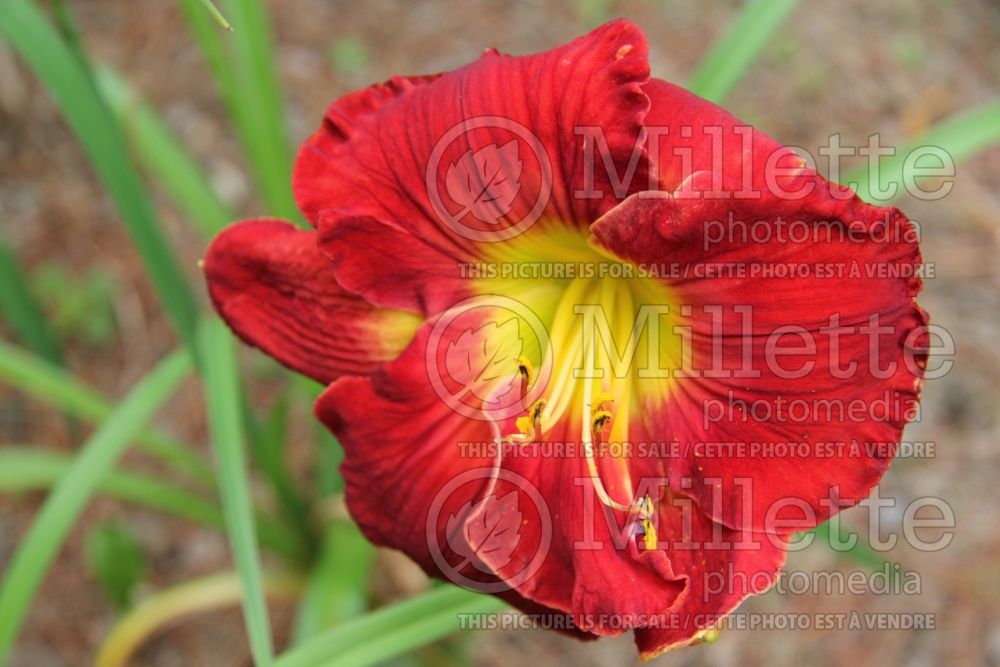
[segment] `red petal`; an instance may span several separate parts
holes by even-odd
[[[403,550],[432,575],[504,596],[508,591],[545,609],[571,613],[576,628],[599,634],[620,634],[626,627],[608,625],[609,615],[650,615],[667,609],[682,589],[662,553],[641,554],[614,548],[614,540],[605,521],[584,515],[584,494],[593,499],[593,487],[575,484],[573,480],[586,474],[582,459],[497,458],[493,443],[513,419],[494,429],[487,421],[470,418],[467,409],[453,410],[435,392],[429,380],[427,346],[434,338],[436,321],[425,324],[403,355],[366,378],[344,377],[333,383],[317,402],[316,414],[339,438],[346,452],[343,469],[348,507],[365,534],[375,543]],[[585,519],[595,520],[594,535],[607,547],[599,550],[576,550],[573,543],[585,538]],[[490,540],[490,531],[505,533],[507,542]],[[445,339],[468,329],[458,323]]]
[[[922,282],[913,275],[921,260],[912,226],[897,210],[871,206],[854,197],[844,199],[837,187],[810,173],[801,174],[796,187],[811,183],[814,193],[804,200],[790,201],[766,194],[761,200],[698,199],[674,198],[661,192],[652,197],[634,196],[592,226],[595,237],[619,256],[639,263],[674,262],[680,275],[667,280],[680,303],[693,308],[686,322],[692,329],[694,367],[702,377],[677,379],[668,397],[644,397],[647,433],[656,441],[679,441],[689,454],[670,462],[671,483],[694,496],[707,512],[730,527],[762,529],[775,520],[768,510],[803,519],[805,529],[864,497],[885,471],[894,453],[874,445],[899,442],[903,427],[917,406],[925,358],[923,329],[927,315],[913,302]],[[706,276],[709,268],[726,263],[748,270],[773,263],[858,267],[859,275],[837,279],[815,275],[768,279],[746,273]],[[815,350],[776,364],[765,357],[768,338],[786,324],[801,327],[815,342]],[[777,231],[780,218],[817,230],[829,220],[840,230],[852,229],[857,236],[794,242]],[[739,235],[718,241],[710,220],[729,228],[731,214],[734,221],[751,221],[769,233],[768,242],[744,242]],[[862,329],[874,315],[890,332],[880,337],[877,358],[881,368],[895,363],[895,372],[877,378],[869,353],[869,337]],[[803,450],[752,451],[752,443],[806,443]],[[820,330],[831,325],[831,316],[850,329],[836,337],[841,349],[833,353],[834,338]],[[721,343],[712,344],[712,306],[722,307]],[[698,443],[737,443],[740,449],[696,450]],[[709,188],[710,175],[700,173],[688,181],[693,190]],[[856,370],[845,378],[834,375],[831,360],[842,367],[855,362]],[[739,377],[747,351],[757,377]],[[781,369],[796,370],[808,362],[815,366],[801,377],[790,377]],[[812,514],[790,508],[790,499],[800,499]],[[705,377],[711,368],[730,370],[728,377]],[[752,307],[752,322],[746,325],[739,306]],[[901,277],[868,274],[885,269],[900,272]],[[885,411],[865,412],[889,397]],[[782,347],[800,341],[795,337],[779,341]],[[694,488],[677,486],[685,477]],[[721,355],[721,365],[713,361],[713,352]],[[839,449],[824,443],[848,443]]]
[[[299,231],[288,222],[269,219],[249,220],[230,226],[214,239],[205,256],[204,270],[210,294],[217,312],[246,343],[257,347],[287,366],[325,384],[342,375],[367,374],[380,363],[395,357],[408,342],[419,321],[416,315],[378,308],[344,289],[337,283],[329,261],[316,245],[316,233]]]
[[[655,162],[661,190],[673,191],[695,172],[711,172],[715,189],[764,191],[766,187],[766,173],[777,168],[801,167],[802,161],[793,151],[737,119],[720,107],[676,85],[654,78],[642,87],[650,99],[650,109],[644,120],[649,136],[647,151],[651,160]]]
[[[599,502],[579,447],[575,456],[549,458],[536,455],[509,456],[500,462],[502,469],[532,483],[546,501],[546,511],[552,518],[552,540],[547,556],[532,576],[521,581],[516,576],[530,566],[526,559],[532,554],[519,553],[508,563],[499,564],[488,561],[507,581],[517,581],[518,592],[545,605],[570,612],[577,626],[596,635],[613,636],[642,623],[645,617],[666,612],[684,592],[684,582],[665,551],[637,551],[627,513],[610,510]],[[530,494],[510,483],[498,483],[498,493],[519,492],[522,507],[531,503]],[[547,441],[554,443],[579,443],[579,436],[567,438],[566,434],[549,434]],[[602,477],[610,488],[613,479],[623,485],[628,481],[614,478],[613,466],[603,466]],[[535,527],[528,523],[524,529]]]
[[[332,105],[322,129],[303,146],[296,165],[293,183],[300,207],[323,234],[324,248],[337,259],[337,275],[343,285],[382,305],[426,308],[438,298],[424,294],[428,288],[447,293],[448,288],[411,280],[415,268],[472,261],[478,256],[477,243],[468,234],[492,241],[544,217],[587,224],[615,203],[603,168],[595,168],[596,188],[608,194],[591,200],[571,195],[584,186],[583,136],[575,133],[577,127],[601,128],[612,156],[623,170],[638,142],[641,156],[641,121],[649,103],[640,86],[649,78],[645,38],[633,24],[618,20],[566,45],[541,54],[515,57],[489,52],[478,61],[438,77],[416,81],[399,79],[350,96]],[[393,257],[393,262],[380,266],[378,281],[363,277],[357,267],[377,258],[365,227],[378,220],[379,252]],[[469,202],[455,201],[463,183],[478,185]],[[640,159],[635,183],[646,187],[645,161]],[[492,206],[499,217],[484,221]],[[352,263],[350,254],[361,251],[362,259]],[[518,152],[509,150],[512,139],[517,141]]]
[[[430,573],[438,573],[428,542],[427,525],[428,507],[449,481],[469,470],[491,468],[491,456],[461,456],[460,442],[488,442],[492,436],[487,422],[473,420],[453,411],[435,395],[428,380],[424,357],[431,326],[429,322],[419,330],[412,344],[394,361],[383,366],[367,377],[343,377],[331,384],[318,400],[315,408],[316,416],[335,433],[346,451],[342,471],[346,484],[346,500],[351,513],[365,534],[375,543],[403,550]],[[474,499],[487,482],[485,477],[462,486],[443,499],[447,502],[441,509],[442,520],[457,512],[462,505]]]
[[[526,598],[497,578],[467,565],[443,572],[440,560],[447,557],[447,538],[443,532],[448,518],[459,514],[466,503],[477,503],[488,480],[492,458],[458,456],[457,442],[476,442],[489,435],[486,425],[452,413],[428,391],[421,361],[427,333],[426,327],[404,354],[369,377],[342,377],[331,384],[315,404],[316,416],[337,435],[346,453],[341,471],[346,483],[346,501],[352,516],[372,543],[403,551],[433,577],[464,584],[471,588],[482,587],[527,613],[548,617],[560,611]],[[561,630],[584,640],[593,636],[574,627],[571,618]],[[471,471],[474,478],[449,490],[449,482]],[[435,530],[428,536],[428,513],[433,506],[437,515]],[[469,579],[456,581],[456,573]]]
[[[690,500],[676,496],[670,504],[664,504],[659,514],[660,523],[658,528],[661,544],[675,570],[686,583],[685,591],[674,606],[646,627],[635,630],[635,641],[643,659],[650,659],[674,647],[690,643],[700,631],[716,626],[721,618],[732,611],[747,597],[763,593],[775,583],[786,558],[783,540],[773,535],[733,531],[713,523],[701,512],[690,507]]]
[[[458,262],[427,246],[409,232],[377,221],[372,218],[341,219],[330,225],[321,223],[319,233],[320,243],[330,260],[339,282],[385,307],[411,310],[429,315],[440,312],[470,295],[471,281],[460,273]]]

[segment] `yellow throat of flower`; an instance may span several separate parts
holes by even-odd
[[[549,345],[545,351],[537,341],[525,339],[523,369],[539,368],[550,353],[551,373],[543,390],[545,409],[541,412],[537,427],[542,433],[556,432],[585,441],[603,437],[612,442],[629,442],[630,424],[641,420],[644,412],[668,399],[674,380],[672,370],[681,364],[682,341],[678,300],[663,280],[649,274],[650,267],[641,267],[621,260],[591,243],[585,230],[541,222],[526,233],[511,240],[485,245],[484,269],[474,280],[478,294],[502,295],[516,300],[532,311],[546,327]],[[517,426],[525,436],[535,420],[526,416]]]

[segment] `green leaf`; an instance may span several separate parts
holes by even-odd
[[[268,206],[275,214],[297,219],[299,215],[291,190],[291,154],[284,125],[283,99],[274,67],[276,60],[273,52],[266,8],[262,0],[224,0],[228,15],[234,25],[232,57],[230,61],[241,96],[241,109],[248,117],[247,126],[252,135],[244,138],[244,144],[249,150]]]
[[[232,31],[232,27],[227,20],[217,8],[211,0],[202,0],[203,5],[215,21],[223,28],[228,31]]]
[[[688,82],[688,88],[697,95],[716,103],[721,103],[738,83],[760,51],[765,46],[796,4],[796,0],[747,0],[740,12],[698,66]]]
[[[339,442],[323,424],[317,420],[313,420],[312,426],[313,444],[317,452],[317,462],[312,471],[316,487],[320,496],[325,497],[344,492],[344,482],[339,470],[344,458],[343,449]],[[293,378],[291,387],[294,392],[294,397],[310,405],[314,404],[326,387],[302,375],[297,375]]]
[[[310,520],[310,511],[307,503],[300,493],[299,486],[294,479],[285,459],[285,442],[287,415],[289,405],[286,394],[282,393],[275,403],[263,424],[259,423],[246,397],[245,393],[241,392],[241,405],[248,434],[253,462],[266,478],[279,503],[286,520],[296,531],[304,542],[313,547],[317,541]]]
[[[198,0],[181,0],[182,7],[220,91],[269,213],[301,223],[301,217],[292,195],[291,182],[292,154],[288,144],[284,122],[282,97],[273,65],[275,61],[265,7],[260,0],[229,0],[222,4],[233,27],[233,32],[221,32],[211,21]]]
[[[122,77],[109,68],[97,68],[96,74],[100,89],[125,129],[127,136],[139,162],[157,184],[163,187],[185,217],[205,239],[211,238],[236,218],[221,201],[211,186],[209,178],[177,137],[150,106],[146,104]]]
[[[222,530],[225,524],[221,513],[216,504],[201,497],[195,492],[174,486],[155,477],[120,470],[109,473],[97,488],[100,494],[217,529]],[[8,446],[0,447],[0,493],[20,493],[51,489],[73,465],[72,459],[64,453],[48,451],[35,447]],[[275,553],[296,562],[305,560],[304,547],[295,533],[273,519],[258,513],[257,526],[262,544]]]
[[[904,184],[913,182],[913,164],[906,165],[908,155],[917,148],[928,146],[940,148],[947,152],[956,163],[970,157],[1000,142],[1000,100],[995,100],[982,106],[959,113],[935,125],[920,137],[897,150],[894,156],[883,158],[878,162],[879,190],[891,183],[896,183],[896,194],[888,202],[898,198],[905,193]],[[886,204],[887,200],[874,198],[871,188],[869,165],[866,164],[847,173],[839,180],[853,189],[864,199],[873,203]]]
[[[451,586],[441,586],[412,599],[383,608],[346,623],[284,654],[274,663],[275,667],[316,667],[323,665],[342,667],[363,667],[376,664],[441,638],[458,630],[461,615],[482,615],[495,613],[506,608],[507,604],[499,599]]]
[[[375,550],[351,521],[339,518],[328,521],[317,559],[310,574],[305,594],[298,610],[293,631],[293,643],[298,644],[359,614],[369,606],[368,586]],[[343,458],[343,449],[335,437],[320,422],[313,422],[314,445],[318,453],[314,476],[322,508],[337,507],[342,504],[343,479],[338,470]],[[295,397],[301,398],[309,404],[313,404],[324,387],[302,376],[297,376],[291,386]],[[325,516],[334,516],[334,511],[328,511]]]
[[[67,371],[0,340],[0,380],[5,381],[20,390],[61,410],[74,417],[91,422],[100,422],[108,418],[114,410],[114,403],[83,383]],[[211,484],[213,479],[212,473],[201,458],[183,445],[169,439],[152,429],[144,429],[137,436],[141,449],[168,465],[202,482]]]
[[[368,584],[376,550],[350,521],[335,520],[330,522],[317,560],[309,577],[304,595],[298,610],[293,631],[293,643],[297,645],[308,639],[364,613],[368,606]]]
[[[130,607],[135,588],[145,575],[147,568],[147,561],[140,545],[127,526],[118,520],[99,524],[89,529],[86,539],[85,548],[86,563],[91,576],[96,579],[113,605],[120,611]]]
[[[101,483],[139,431],[173,392],[190,371],[190,360],[187,354],[175,353],[165,359],[132,390],[108,419],[83,446],[72,467],[48,497],[15,552],[0,587],[0,664],[2,664],[23,621],[31,600],[69,530]]]
[[[206,363],[204,376],[210,431],[216,456],[219,485],[229,541],[244,590],[243,611],[255,665],[259,667],[269,665],[273,657],[273,645],[267,608],[261,580],[261,565],[253,519],[253,512],[244,454],[245,438],[241,402],[240,383],[232,338],[221,320],[213,318],[205,321],[201,333],[202,353]]]
[[[32,294],[24,275],[16,259],[4,243],[0,239],[0,306],[5,318],[22,343],[30,347],[39,355],[54,364],[62,364],[61,355],[56,337]]]
[[[88,71],[33,3],[28,0],[4,0],[0,5],[0,35],[7,39],[28,63],[47,88],[91,160],[93,166],[118,208],[164,306],[181,338],[195,354],[197,311],[193,295],[164,236],[146,191],[128,155],[122,130],[96,90]]]

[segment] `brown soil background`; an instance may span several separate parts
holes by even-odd
[[[769,594],[745,603],[742,612],[917,612],[934,614],[936,629],[929,631],[728,631],[713,645],[676,651],[656,661],[662,665],[1000,665],[1000,532],[995,495],[1000,468],[998,405],[1000,381],[1000,268],[1000,147],[960,164],[954,192],[936,203],[902,199],[900,206],[922,225],[924,257],[936,267],[919,301],[958,341],[957,365],[949,375],[926,385],[922,419],[908,429],[907,439],[936,443],[935,458],[897,461],[882,482],[882,494],[905,502],[928,494],[946,499],[957,516],[956,536],[949,548],[933,554],[898,547],[888,556],[921,577],[920,595],[865,595]],[[786,143],[814,149],[839,131],[845,144],[862,145],[870,133],[881,132],[885,143],[899,144],[940,118],[1000,95],[1000,4],[995,0],[904,0],[885,2],[803,0],[726,104],[735,114]],[[120,396],[176,342],[110,201],[48,96],[7,48],[0,46],[0,214],[4,237],[27,268],[59,262],[78,275],[96,266],[114,279],[115,336],[100,347],[69,344],[69,363],[77,374],[109,395]],[[515,54],[545,49],[585,32],[597,22],[573,2],[335,2],[274,0],[270,5],[294,145],[314,130],[327,103],[349,90],[394,74],[438,71],[466,63],[490,45]],[[114,65],[151,101],[207,168],[216,186],[242,215],[261,211],[214,87],[175,3],[159,0],[83,0],[72,3],[87,50],[94,58]],[[221,536],[103,499],[89,506],[38,595],[11,662],[12,667],[87,665],[115,616],[83,569],[82,526],[116,516],[132,525],[150,559],[149,590],[230,566],[226,546]],[[393,664],[459,665],[451,655],[465,654],[469,665],[637,664],[629,637],[586,644],[539,631],[481,631]],[[654,75],[682,83],[736,9],[737,2],[612,1],[606,13],[639,22],[649,37]],[[249,661],[238,613],[197,618],[153,641],[134,659],[134,665],[248,665]],[[0,440],[73,449],[87,433],[71,432],[59,414],[6,388],[0,388]],[[205,443],[205,424],[195,383],[169,403],[157,422],[184,440]],[[42,498],[0,498],[0,569],[4,568]],[[404,559],[384,554],[375,577],[380,600],[406,595],[424,584]],[[156,202],[193,280],[203,244],[162,196]],[[861,567],[817,546],[790,557],[789,569],[804,572]],[[354,72],[339,72],[330,59],[331,45],[346,38],[366,43],[369,61]],[[309,405],[296,406],[291,453],[297,463],[310,458],[293,436],[309,430]],[[274,609],[279,638],[285,634],[291,609]],[[261,380],[253,398],[265,405],[274,390]],[[246,366],[260,367],[259,356],[247,353]],[[851,510],[849,521],[860,522],[863,510]]]

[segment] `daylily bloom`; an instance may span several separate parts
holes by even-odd
[[[272,218],[238,222],[214,239],[203,266],[218,313],[243,340],[326,386],[315,413],[341,439],[348,509],[371,541],[406,552],[430,574],[499,595],[524,611],[563,618],[563,630],[586,638],[632,631],[643,657],[711,637],[722,618],[748,596],[768,589],[778,577],[793,532],[811,527],[864,498],[888,468],[905,423],[916,411],[926,357],[926,315],[916,304],[921,259],[912,224],[898,210],[870,205],[807,168],[793,152],[686,90],[650,76],[646,39],[636,26],[620,20],[546,53],[515,57],[489,51],[470,65],[439,75],[395,78],[337,99],[298,155],[293,178],[295,196],[312,232]]]

